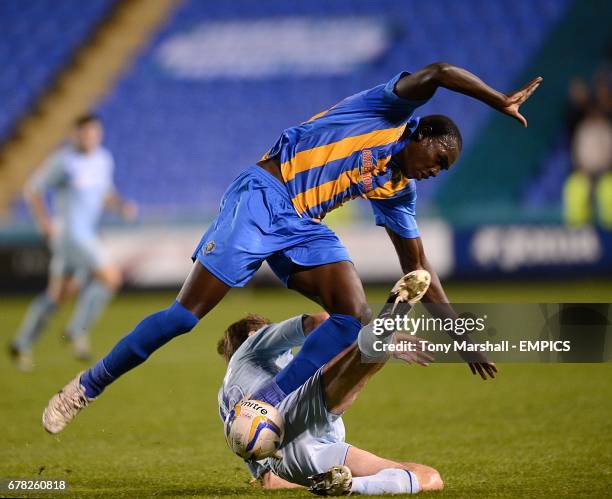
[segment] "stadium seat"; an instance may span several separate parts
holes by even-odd
[[[99,109],[107,127],[107,144],[117,157],[117,182],[121,190],[141,203],[143,217],[208,216],[214,213],[225,187],[240,170],[257,161],[284,128],[303,121],[348,95],[387,80],[400,71],[414,69],[436,60],[448,60],[476,72],[496,87],[508,89],[568,6],[570,0],[486,0],[414,2],[356,0],[291,2],[281,0],[218,2],[185,0],[102,102]],[[21,7],[8,7],[1,25],[11,26],[10,40],[18,46],[24,60],[45,59],[45,70],[32,79],[42,85],[109,5],[108,1],[79,2],[79,9],[71,9],[77,0],[62,2],[56,10],[49,9],[50,0],[28,3],[50,26],[35,33],[47,33],[32,48],[30,19],[20,20]],[[316,61],[307,66],[309,43],[292,46],[296,59],[306,61],[298,77],[264,53],[248,54],[240,39],[248,34],[259,46],[266,41],[257,38],[257,22],[267,22],[279,27],[281,43],[295,38],[280,28],[295,20],[308,34],[319,28],[321,36],[331,36],[351,22],[363,22],[364,52],[372,38],[381,41],[381,51],[364,60],[349,61],[338,53],[338,64],[347,68],[334,71]],[[460,124],[467,148],[487,118],[489,109],[442,90],[420,112],[448,114]],[[419,184],[419,210],[426,208],[439,182],[426,182]],[[28,79],[28,89],[11,111],[16,117],[41,88]],[[52,58],[42,57],[45,40],[62,32],[65,50],[54,49]],[[6,81],[20,81],[24,65],[0,75],[0,92],[5,96]],[[257,68],[270,67],[271,72],[250,78],[253,57],[259,58]],[[10,118],[0,116],[0,138],[12,124]],[[196,71],[198,67],[213,68],[216,76]],[[172,49],[175,56],[170,62],[161,55]],[[211,41],[206,32],[214,29],[219,36]],[[0,42],[0,63],[8,48]],[[384,39],[376,38],[379,27],[384,28]],[[209,45],[197,46],[198,40],[206,40]],[[81,26],[66,29],[66,23]]]
[[[116,0],[89,0],[85,2],[78,0],[64,0],[60,2],[53,0],[41,0],[22,2],[13,0],[0,2],[0,66],[2,70],[0,74],[0,143],[7,139],[18,120],[52,81],[54,76],[69,60],[71,56],[96,25],[109,11]]]
[[[241,0],[234,3],[191,1],[186,1],[99,108],[108,126],[108,144],[118,158],[118,184],[142,202],[144,214],[171,213],[175,215],[212,214],[224,189],[240,170],[258,160],[283,128],[304,120],[347,95],[384,81],[403,69],[412,69],[436,60],[448,60],[468,67],[501,88],[508,88],[565,9],[568,1],[530,0],[489,2],[485,0],[426,2],[367,1],[337,2],[314,1],[288,5],[280,0],[260,4]],[[189,78],[174,74],[160,63],[159,53],[164,45],[201,27],[272,18],[339,19],[360,18],[383,23],[392,33],[381,56],[355,66],[348,74],[319,73],[299,78],[281,74],[258,79],[245,77]],[[441,92],[422,112],[442,112],[456,119],[462,128],[467,144],[487,117],[487,109],[447,92]],[[423,183],[418,187],[421,206],[429,200],[436,183]],[[142,181],[153,173],[161,189],[153,189]]]

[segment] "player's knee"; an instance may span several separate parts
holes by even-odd
[[[123,282],[123,278],[119,269],[114,269],[109,287],[114,290],[116,291],[117,290],[122,286]]]
[[[441,490],[445,487],[441,476],[438,471],[430,467],[426,467],[427,469],[420,473],[421,477],[419,477],[420,487],[422,491]]]
[[[326,312],[318,312],[320,313],[310,314],[308,318],[309,325],[312,331],[314,329],[327,320],[331,316]]]
[[[105,286],[114,291],[118,289],[122,284],[122,277],[121,273],[117,267],[110,266],[101,270],[96,273],[96,278],[100,280]]]
[[[41,295],[39,295],[41,299],[45,300],[50,308],[56,308],[62,305],[66,301],[67,297],[65,292],[60,288],[53,288],[49,289]]]
[[[354,317],[358,320],[364,325],[370,322],[372,318],[372,312],[370,307],[365,300],[356,300],[351,301],[346,304],[342,313]]]
[[[57,306],[61,304],[61,302],[65,300],[65,290],[63,285],[56,282],[51,281],[46,289],[40,297],[45,299],[48,303],[53,304]]]
[[[359,318],[360,322],[364,325],[368,324],[372,320],[373,316],[371,307],[366,303],[364,302],[362,306]]]
[[[164,331],[168,336],[172,337],[189,332],[196,326],[199,320],[194,314],[178,302],[175,301],[171,306],[164,311],[162,318],[164,323],[163,326]]]
[[[59,293],[55,295],[48,295],[47,294],[46,299],[50,308],[57,308],[61,306],[67,301],[67,297],[63,294]]]

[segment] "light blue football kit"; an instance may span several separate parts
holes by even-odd
[[[85,155],[70,145],[54,153],[33,177],[29,184],[30,188],[40,192],[52,191],[53,209],[53,222],[55,231],[52,243],[52,254],[51,272],[61,274],[72,272],[90,272],[103,266],[107,259],[99,242],[97,231],[98,222],[103,211],[106,197],[114,189],[113,178],[114,163],[111,153],[101,146]]]
[[[70,145],[54,152],[28,182],[28,189],[43,194],[50,192],[53,205],[53,236],[50,242],[52,255],[49,271],[51,275],[64,277],[73,276],[83,285],[93,272],[105,266],[109,260],[99,242],[97,228],[108,194],[114,189],[113,178],[114,162],[111,153],[101,146],[87,153],[82,153]],[[112,291],[105,284],[94,279],[89,282],[80,294],[73,316],[66,330],[67,336],[72,339],[85,335],[112,296]],[[28,351],[44,329],[49,319],[57,311],[57,304],[45,291],[32,302],[12,344],[16,351]]]
[[[253,477],[260,477],[265,471],[271,470],[283,479],[303,485],[309,485],[308,476],[326,471],[334,465],[343,464],[349,447],[345,441],[345,431],[342,418],[327,411],[324,398],[320,369],[314,376],[284,399],[277,407],[284,420],[285,436],[281,451],[282,459],[271,458],[248,464]],[[297,316],[283,322],[266,326],[250,337],[237,349],[229,362],[223,384],[218,394],[219,413],[222,421],[237,402],[248,397],[270,381],[292,358],[291,349],[302,345],[306,341],[302,325],[303,316]]]
[[[306,486],[311,485],[310,476],[328,471],[331,467],[344,464],[350,445],[345,440],[345,428],[341,416],[330,413],[326,407],[321,368],[302,385],[281,401],[277,408],[283,418],[285,433],[279,457],[269,458],[259,461],[246,463],[253,477],[260,478],[265,472],[270,471],[287,481]],[[218,394],[219,414],[223,421],[236,404],[254,393],[270,382],[278,372],[292,360],[291,348],[304,345],[303,316],[298,316],[279,323],[265,326],[247,339],[236,351],[230,360],[222,386]],[[381,494],[418,493],[420,489],[418,479],[414,473],[401,469],[386,468],[371,476],[353,478],[352,493],[372,495]]]

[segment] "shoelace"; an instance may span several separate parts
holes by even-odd
[[[330,477],[326,476],[328,473],[323,473],[309,477],[312,480],[320,480],[319,482],[315,483],[309,487],[309,491],[317,495],[322,495],[326,496],[333,495],[329,493],[342,486],[343,491],[342,495],[350,495],[352,484],[352,477],[347,483],[343,474],[339,472]]]
[[[87,399],[83,393],[77,388],[71,397],[65,394],[63,390],[58,397],[60,402],[58,410],[64,417],[68,417],[72,418],[81,408],[85,407],[88,403]]]

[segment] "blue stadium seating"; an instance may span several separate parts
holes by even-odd
[[[67,63],[77,47],[84,41],[93,28],[109,10],[115,0],[1,0],[0,5],[0,93],[0,143],[7,138],[19,117],[24,114],[51,81],[59,69]]]
[[[101,103],[99,109],[107,126],[107,145],[114,152],[117,162],[117,184],[121,190],[141,203],[144,218],[201,217],[213,214],[225,187],[243,168],[257,161],[284,128],[304,120],[350,94],[386,81],[400,71],[414,69],[436,60],[446,60],[470,69],[498,88],[508,90],[569,4],[571,0],[437,0],[433,2],[386,0],[311,0],[304,2],[234,0],[230,3],[207,0],[185,0]],[[220,76],[213,78],[182,77],[161,64],[160,53],[172,40],[190,37],[202,27],[223,27],[240,20],[247,31],[260,20],[281,24],[288,18],[308,19],[315,24],[331,20],[342,21],[360,19],[375,25],[383,25],[388,35],[385,48],[381,53],[338,74],[314,70],[309,74],[277,74],[259,78]],[[461,127],[467,148],[491,111],[484,106],[446,91],[439,91],[434,100],[421,110],[425,114],[436,112],[450,115]],[[218,64],[227,68],[253,67],[250,60],[235,55],[234,46],[240,43],[240,28],[234,27],[234,38],[228,41],[229,53],[195,55],[196,62],[208,63],[207,58],[219,59]],[[419,184],[419,210],[425,211],[435,189],[444,179]],[[81,4],[99,12],[106,3],[98,0]],[[19,44],[25,54],[35,51],[25,36]],[[10,69],[13,80],[19,80],[22,69]],[[28,101],[33,93],[24,91],[24,95],[14,99]],[[10,77],[0,74],[0,87]],[[8,49],[0,46],[0,62]],[[267,38],[274,43],[272,31]],[[44,80],[48,73],[36,77]],[[0,119],[8,119],[0,111]]]
[[[557,208],[561,203],[563,186],[567,177],[571,171],[570,142],[564,129],[559,136],[541,165],[539,175],[531,182],[527,185],[522,198],[522,204],[524,208],[533,211],[541,211],[548,208]]]
[[[304,120],[347,95],[387,80],[401,70],[417,68],[435,60],[447,60],[473,70],[497,88],[510,89],[519,73],[567,6],[569,0],[480,0],[427,2],[386,0],[365,0],[286,2],[282,0],[217,2],[190,0],[183,5],[102,104],[100,109],[108,126],[108,144],[117,156],[119,185],[143,204],[143,212],[152,216],[199,216],[215,210],[223,190],[240,170],[256,161],[274,141],[283,128]],[[191,32],[201,24],[240,20],[281,19],[285,17],[324,19],[365,18],[382,21],[393,33],[389,46],[379,58],[356,67],[348,74],[299,77],[289,75],[259,79],[220,78],[198,80],[177,77],[160,68],[158,54],[161,46],[174,36]],[[447,113],[461,125],[467,145],[489,113],[485,107],[442,90],[422,111]],[[419,185],[420,206],[426,205],[437,182],[426,182]]]

